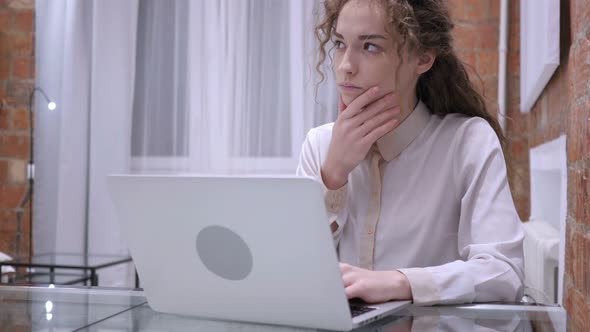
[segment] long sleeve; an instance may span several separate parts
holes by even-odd
[[[521,223],[515,209],[507,180],[505,163],[499,140],[490,126],[483,119],[475,118],[469,124],[461,128],[449,150],[455,156],[454,179],[456,199],[460,201],[460,213],[458,231],[458,252],[462,259],[438,266],[419,268],[400,269],[409,279],[415,304],[422,305],[498,301],[517,301],[522,297],[523,283],[523,233]]]
[[[323,182],[321,174],[321,167],[323,160],[322,158],[325,154],[329,145],[329,140],[326,140],[326,137],[321,137],[323,126],[309,131],[303,144],[298,165],[296,172],[297,176],[304,176],[312,178],[322,185],[326,207],[328,215],[328,224],[335,222],[339,225],[337,229],[333,234],[336,246],[340,239],[345,222],[346,224],[347,210],[346,202],[347,196],[347,184],[336,190],[331,190],[327,189]]]

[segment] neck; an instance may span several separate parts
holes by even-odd
[[[409,98],[403,98],[404,102],[400,105],[401,109],[401,112],[400,123],[404,121],[414,110],[417,106],[418,100],[415,94],[411,94]]]

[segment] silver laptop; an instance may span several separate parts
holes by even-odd
[[[232,320],[337,330],[348,330],[374,321],[409,305],[409,301],[399,301],[361,307],[364,312],[353,318],[350,305],[346,298],[333,239],[328,223],[320,185],[311,179],[299,177],[246,177],[121,175],[108,177],[109,187],[120,222],[149,304],[155,311],[215,319]]]

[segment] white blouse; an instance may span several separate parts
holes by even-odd
[[[499,141],[491,126],[482,118],[453,114],[442,117],[431,114],[424,103],[419,102],[414,111],[395,129],[378,140],[366,157],[349,175],[347,185],[335,191],[324,189],[330,224],[335,220],[339,227],[334,234],[340,261],[364,268],[376,270],[398,270],[406,275],[410,282],[414,303],[423,305],[436,304],[521,300],[523,288],[523,233],[507,181],[505,161]],[[297,174],[312,177],[321,183],[321,166],[327,153],[331,139],[333,123],[312,129],[308,134],[302,148]]]

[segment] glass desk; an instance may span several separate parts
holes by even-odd
[[[138,291],[97,288],[50,288],[7,286],[0,286],[0,331],[109,331],[148,331],[152,332],[163,331],[280,331],[284,332],[313,331],[308,329],[234,322],[216,321],[158,313],[152,310],[147,303],[143,292]],[[431,307],[412,307],[356,331],[517,331],[566,331],[567,315],[562,307],[484,304],[474,305]]]
[[[85,288],[63,288],[8,286],[0,286],[0,331],[75,331],[100,321],[119,314],[136,306],[146,304],[145,299],[142,293],[133,291]]]
[[[44,284],[68,284],[85,283],[89,281],[91,286],[98,286],[99,280],[97,270],[121,264],[132,263],[131,256],[107,255],[88,255],[65,253],[48,253],[18,258],[8,261],[0,262],[0,268],[3,266],[12,266],[16,268],[25,268],[34,269],[34,272],[28,272],[24,274],[17,274],[15,277],[9,278],[9,283]],[[135,287],[139,288],[139,280],[136,274]],[[48,272],[42,272],[37,270],[48,270]],[[78,271],[78,273],[72,273],[72,271]]]

